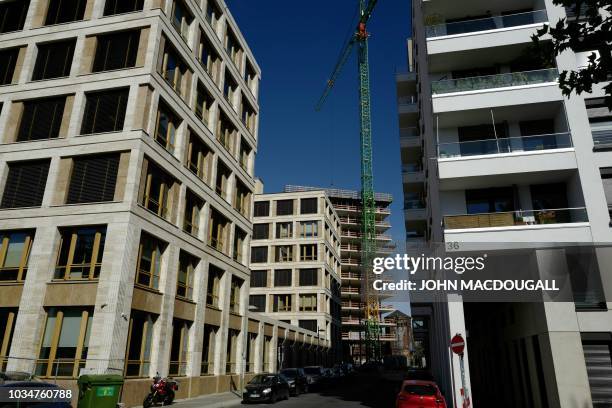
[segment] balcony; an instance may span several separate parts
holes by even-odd
[[[351,280],[361,280],[362,276],[362,274],[361,273],[345,272],[341,272],[341,277],[344,281],[344,279]]]
[[[432,82],[431,86],[433,95],[473,91],[509,87],[521,86],[556,82],[558,76],[558,72],[557,68],[549,68],[530,71],[514,72],[482,76],[440,80]]]
[[[605,150],[612,149],[612,129],[592,129],[592,134],[594,146],[594,150]]]
[[[418,110],[418,97],[415,95],[409,95],[405,96],[399,96],[397,99],[398,106],[398,110],[399,114],[417,114]]]
[[[426,37],[429,38],[452,35],[471,33],[495,30],[506,28],[523,26],[535,24],[541,24],[548,21],[546,10],[536,10],[528,12],[502,15],[476,19],[426,26]]]
[[[405,128],[400,128],[400,144],[401,148],[421,148],[421,139],[418,127],[407,127]]]
[[[525,210],[506,212],[485,213],[479,214],[460,215],[444,216],[444,229],[450,229],[490,228],[516,226],[524,226],[584,222],[588,222],[588,218],[585,207],[579,208],[550,209],[536,210]]]
[[[410,71],[401,71],[395,73],[396,82],[414,82],[417,80],[417,76],[416,72]]]
[[[402,169],[403,181],[404,184],[413,184],[415,183],[420,184],[425,181],[425,177],[423,169],[420,163],[407,163],[402,165]]]

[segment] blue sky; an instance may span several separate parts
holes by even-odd
[[[280,192],[285,184],[292,184],[353,189],[360,190],[358,91],[356,58],[354,54],[348,62],[321,112],[315,112],[314,107],[324,88],[347,34],[355,28],[350,19],[355,15],[358,0],[313,0],[306,2],[270,0],[225,0],[261,67],[259,144],[256,162],[256,175],[264,181],[266,192]],[[398,124],[394,72],[406,69],[406,39],[410,34],[410,0],[380,0],[367,29],[372,33],[369,44],[370,58],[373,126],[374,182],[375,190],[394,194],[391,222],[394,228],[390,231],[395,241],[403,241],[404,234]]]

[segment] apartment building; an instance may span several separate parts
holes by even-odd
[[[574,302],[464,304],[459,297],[450,302],[412,304],[413,318],[422,323],[418,333],[420,344],[426,346],[432,370],[440,382],[448,400],[460,405],[462,397],[459,358],[448,351],[448,343],[456,332],[468,337],[465,358],[466,385],[471,394],[472,406],[490,406],[493,399],[502,406],[563,407],[604,406],[612,401],[610,385],[612,378],[612,273],[608,244],[612,242],[609,211],[612,196],[609,183],[612,158],[609,147],[612,116],[602,103],[602,84],[594,86],[592,93],[563,98],[556,82],[560,71],[579,69],[592,50],[567,50],[552,65],[536,55],[530,38],[545,22],[554,25],[561,18],[575,19],[576,14],[547,0],[497,2],[436,0],[413,2],[412,19],[413,37],[408,41],[409,71],[396,76],[406,226],[407,251],[442,243],[453,243],[452,248],[492,249],[529,248],[542,278],[563,271],[570,276]]]
[[[360,193],[356,191],[329,188],[324,190],[339,218],[341,230],[340,243],[341,269],[341,297],[343,356],[344,361],[362,362],[366,361],[365,333],[363,328],[365,313],[365,307],[363,301],[363,268],[361,262],[361,229],[362,209]],[[391,237],[385,233],[391,226],[387,219],[390,214],[391,194],[375,193],[376,209],[376,224],[377,236],[376,241],[377,251],[380,256],[393,252],[394,248]],[[383,303],[387,296],[381,292],[380,299],[381,349],[384,355],[391,353],[391,344],[396,338],[390,331],[394,324],[394,320],[384,320],[383,315],[395,309],[389,304]],[[284,191],[289,192],[304,192],[318,190],[314,187],[286,185]]]
[[[285,323],[294,325],[313,333],[324,340],[329,346],[326,363],[341,361],[340,306],[340,220],[324,190],[312,191],[286,193],[256,194],[254,202],[254,217],[250,264],[251,274],[249,303],[252,310]],[[287,343],[283,360],[286,367],[304,366],[305,355]]]
[[[9,0],[0,2],[0,174],[1,182],[0,219],[0,369],[24,371],[74,387],[79,372],[117,372],[128,378],[122,397],[128,406],[139,404],[149,388],[149,377],[158,373],[182,378],[181,396],[229,390],[233,375],[275,369],[278,336],[320,347],[310,332],[248,313],[248,261],[257,138],[259,67],[224,2],[215,0]]]

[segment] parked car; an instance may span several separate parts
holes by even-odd
[[[35,378],[22,381],[18,380],[14,380],[15,376],[5,376],[2,377],[3,383],[0,383],[0,388],[17,388],[21,389],[36,388],[62,389],[58,385],[41,381]],[[0,402],[0,408],[30,407],[35,408],[73,408],[69,402],[24,402],[20,403],[16,402]]]
[[[311,389],[320,386],[322,382],[323,376],[322,367],[318,366],[309,366],[304,368],[304,372],[307,378],[307,383]]]
[[[289,386],[283,377],[278,374],[258,374],[247,384],[243,393],[243,402],[260,402],[265,401],[274,403],[278,400],[289,398]]]
[[[332,371],[335,377],[340,378],[345,377],[347,373],[346,372],[342,367],[340,364],[336,364],[332,369]]]
[[[403,382],[402,387],[396,399],[396,408],[446,408],[446,402],[436,383],[431,381],[407,380]]]
[[[303,368],[285,368],[280,371],[280,375],[284,376],[288,382],[290,394],[294,396],[299,396],[299,394],[306,393],[308,392],[308,382],[305,374]]]

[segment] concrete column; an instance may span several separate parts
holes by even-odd
[[[179,194],[177,208],[176,221],[176,225],[181,231],[183,228],[185,216],[185,210],[184,212],[186,200],[187,188],[184,184],[181,184],[179,190]]]
[[[601,281],[604,297],[606,301],[608,309],[612,311],[612,246],[605,246],[607,247],[596,248],[595,251],[597,258],[597,262],[599,269],[599,273]]]
[[[84,53],[87,52],[85,45],[86,41],[85,35],[81,35],[77,37],[76,42],[72,63],[69,76],[74,77],[80,73],[81,63],[83,59]],[[94,52],[94,50],[90,50],[88,51]]]
[[[51,160],[44,193],[43,196],[42,207],[48,207],[53,204],[53,199],[55,195],[57,185],[60,174],[60,167],[61,161],[60,157],[52,157]]]
[[[254,363],[255,365],[253,372],[259,373],[263,372],[263,367],[264,359],[267,357],[263,355],[264,349],[264,343],[265,339],[264,328],[265,328],[264,323],[260,321],[258,324],[258,334],[256,338],[255,344],[255,348],[250,352],[255,353]]]
[[[268,357],[270,372],[278,372],[278,363],[277,359],[278,353],[278,347],[279,343],[278,338],[278,326],[275,325],[273,328],[272,337],[270,343],[270,353]]]
[[[107,226],[105,245],[92,323],[88,355],[93,361],[88,360],[86,368],[96,373],[122,373],[125,361],[125,354],[132,300],[140,235],[140,228],[131,223],[112,223]]]
[[[144,153],[138,149],[132,149],[130,152],[129,164],[125,183],[123,201],[135,205],[138,201],[138,195],[144,157]]]
[[[220,283],[220,294],[219,301],[220,309],[224,311],[221,315],[221,322],[219,330],[220,332],[217,336],[217,342],[215,348],[215,375],[224,375],[227,361],[227,356],[226,354],[228,338],[229,312],[228,314],[230,299],[231,275],[230,271],[225,271]]]
[[[203,330],[205,316],[206,300],[206,289],[208,278],[208,263],[201,259],[195,271],[194,282],[194,296],[193,300],[196,304],[194,320],[190,331],[188,345],[188,351],[187,376],[194,377],[201,375],[201,365],[204,339],[203,338],[204,331]]]
[[[85,109],[86,98],[84,92],[80,92],[75,94],[70,119],[70,124],[68,128],[67,137],[78,135],[81,133],[81,128],[82,120]]]

